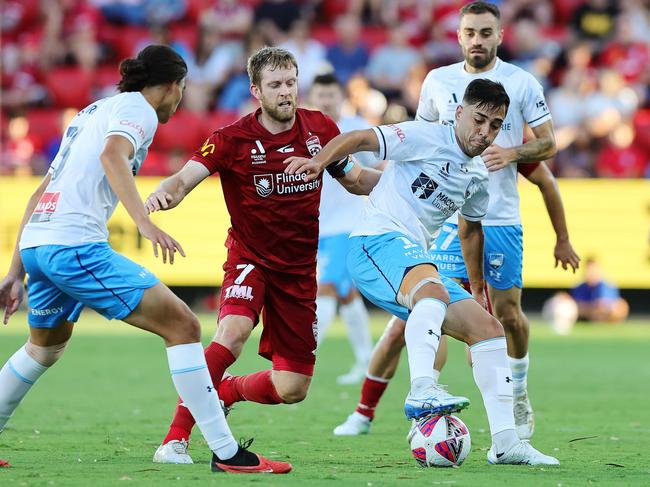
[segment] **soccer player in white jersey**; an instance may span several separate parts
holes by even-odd
[[[432,70],[423,83],[416,119],[453,125],[455,108],[464,89],[473,79],[486,78],[501,82],[510,96],[511,102],[506,119],[494,143],[481,155],[490,172],[489,184],[490,202],[486,217],[483,221],[485,236],[485,267],[494,313],[505,328],[514,385],[514,411],[518,434],[523,439],[531,438],[534,430],[534,418],[527,392],[528,346],[529,323],[521,308],[522,268],[522,230],[519,212],[519,197],[517,189],[517,164],[534,162],[552,157],[556,151],[551,117],[546,104],[542,88],[532,75],[513,65],[501,61],[495,54],[502,40],[499,10],[494,4],[475,2],[462,7],[458,38],[464,57],[462,62]],[[352,435],[368,432],[371,417],[399,359],[403,323],[393,320],[374,350],[368,375],[362,390],[362,400],[354,413],[335,429],[335,434]],[[453,215],[444,225],[432,251],[441,274],[460,280],[467,278],[457,234],[458,230],[457,216]],[[558,225],[549,210],[558,239],[554,251],[555,259],[566,269],[569,264],[575,272],[580,260],[570,243],[566,225]],[[536,137],[523,144],[525,125],[532,129]],[[562,206],[558,191],[554,191],[556,201]],[[564,221],[563,211],[557,216],[557,222]],[[436,368],[441,368],[445,361],[437,361]],[[546,177],[553,176],[546,170]]]
[[[483,235],[481,223],[488,208],[488,172],[479,155],[494,141],[506,116],[510,99],[501,84],[485,79],[476,79],[469,84],[455,113],[455,126],[415,121],[341,134],[328,143],[313,159],[289,158],[287,172],[307,174],[307,180],[317,177],[327,164],[358,151],[370,150],[391,161],[369,196],[361,223],[352,233],[348,265],[356,283],[362,293],[381,308],[406,321],[404,336],[407,350],[411,383],[404,410],[408,419],[417,419],[432,414],[446,414],[461,410],[469,405],[467,398],[451,395],[437,385],[432,367],[442,333],[464,341],[469,347],[472,358],[474,379],[482,395],[492,435],[492,446],[488,452],[488,461],[493,464],[558,465],[558,460],[539,452],[516,434],[512,408],[512,385],[503,328],[486,310],[483,275]],[[472,289],[472,296],[452,280],[439,274],[429,251],[434,235],[447,218],[460,209],[459,233]]]
[[[120,200],[143,236],[152,242],[154,254],[173,264],[176,252],[185,255],[180,244],[151,221],[134,183],[134,177],[143,163],[159,122],[166,123],[175,111],[182,97],[188,68],[182,58],[168,46],[154,45],[145,48],[134,58],[123,61],[120,66],[119,94],[93,103],[79,112],[66,129],[61,146],[45,178],[29,200],[8,274],[0,283],[0,306],[5,309],[4,324],[17,309],[22,299],[24,277],[28,275],[28,286],[30,336],[27,343],[9,358],[0,371],[0,432],[31,387],[62,355],[83,307],[88,306],[109,319],[118,319],[164,338],[173,384],[195,418],[213,454],[212,471],[221,471],[219,465],[238,465],[250,472],[261,466],[264,472],[275,471],[276,466],[290,469],[290,464],[269,461],[241,447],[232,436],[208,371],[200,339],[200,324],[191,310],[148,270],[112,250],[108,243],[107,222]]]
[[[323,178],[319,220],[318,279],[317,313],[318,323],[318,344],[321,344],[337,312],[337,306],[348,331],[349,340],[355,357],[355,362],[349,372],[336,378],[339,384],[358,384],[365,376],[372,351],[372,342],[369,327],[369,319],[367,309],[353,282],[345,263],[349,247],[349,235],[360,218],[364,204],[364,198],[349,193],[325,171]],[[334,74],[317,75],[309,89],[309,103],[317,109],[329,116],[335,121],[342,132],[370,128],[369,124],[361,117],[341,115],[344,98],[343,88]],[[369,152],[363,152],[353,155],[363,165],[377,168],[381,163]],[[339,211],[339,207],[344,207],[346,212]]]

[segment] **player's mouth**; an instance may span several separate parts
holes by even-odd
[[[280,102],[278,106],[281,108],[290,108],[293,106],[293,102],[290,100],[287,100]]]
[[[485,50],[483,49],[473,49],[469,52],[472,54],[484,54],[485,52]]]

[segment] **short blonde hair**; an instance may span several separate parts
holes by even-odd
[[[268,67],[272,70],[279,68],[288,68],[295,67],[297,75],[298,71],[298,66],[294,55],[288,50],[276,47],[265,46],[249,57],[247,65],[247,71],[251,84],[258,86],[261,82],[261,76],[262,70]]]

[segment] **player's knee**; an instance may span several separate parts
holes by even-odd
[[[276,384],[276,389],[278,396],[282,399],[283,403],[287,404],[291,404],[301,402],[306,398],[309,387],[309,381],[304,383]]]
[[[504,328],[508,330],[514,330],[522,326],[521,312],[517,303],[509,301],[496,305],[495,307],[495,313]]]
[[[412,299],[413,307],[421,300],[431,298],[436,299],[443,302],[445,305],[449,306],[450,302],[450,297],[448,292],[444,285],[436,283],[431,282],[422,286],[417,292],[413,294]]]
[[[29,340],[28,340],[25,346],[25,350],[29,356],[41,365],[48,368],[58,361],[64,352],[68,342],[67,340],[60,344],[49,346],[42,346],[36,345]]]
[[[502,325],[496,318],[490,315],[486,322],[482,327],[486,334],[485,339],[500,337],[505,335],[504,327]]]
[[[215,336],[215,340],[232,350],[241,348],[249,337],[252,325],[247,318],[240,319],[231,319],[220,322]],[[242,320],[248,320],[245,322]]]
[[[197,316],[184,304],[176,311],[174,319],[170,319],[169,334],[168,341],[171,341],[179,343],[193,343],[200,342],[201,338],[201,331],[200,322]]]

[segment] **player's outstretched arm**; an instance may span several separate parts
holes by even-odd
[[[348,156],[357,152],[368,151],[379,152],[379,143],[373,130],[367,129],[365,130],[358,130],[340,134],[328,142],[322,150],[315,156],[311,159],[299,157],[288,157],[284,162],[287,166],[284,171],[289,174],[298,174],[305,173],[307,181],[315,180],[328,165],[342,160]]]
[[[169,255],[170,264],[173,264],[176,250],[184,257],[185,253],[180,244],[169,235],[156,226],[150,219],[137,190],[134,179],[129,166],[129,160],[133,152],[133,146],[125,137],[118,135],[110,135],[107,139],[100,157],[101,162],[110,186],[118,197],[137,226],[141,234],[152,242],[154,254],[158,258],[158,245],[161,249],[163,262],[166,263]]]
[[[469,221],[459,215],[458,220],[458,234],[461,246],[462,253],[466,266],[472,294],[482,307],[487,308],[487,300],[485,295],[484,286],[483,252],[484,248],[484,236],[481,221]]]
[[[365,167],[358,163],[354,162],[350,170],[346,172],[341,176],[335,179],[350,193],[360,195],[369,195],[372,190],[377,184],[382,175],[382,171],[373,168]]]
[[[490,172],[499,170],[511,163],[532,163],[549,159],[555,156],[557,150],[552,121],[551,120],[531,129],[535,137],[519,146],[508,148],[504,148],[493,144],[485,150],[481,156]]]
[[[203,165],[194,161],[189,160],[181,170],[172,176],[162,181],[158,187],[147,199],[145,203],[145,207],[149,213],[160,211],[168,210],[175,207],[202,181],[209,176],[209,170]]]
[[[569,265],[574,273],[579,266],[580,258],[573,248],[570,242],[565,213],[557,182],[555,178],[545,163],[542,162],[534,171],[526,176],[529,181],[538,186],[542,194],[545,206],[556,234],[556,244],[554,249],[555,267],[561,264],[563,269],[567,270]]]
[[[28,201],[19,229],[10,266],[6,276],[0,282],[0,308],[4,308],[3,324],[7,325],[10,316],[16,312],[23,298],[24,290],[23,288],[25,275],[25,271],[20,254],[18,245],[24,227],[27,223],[49,183],[52,176],[48,173]]]

